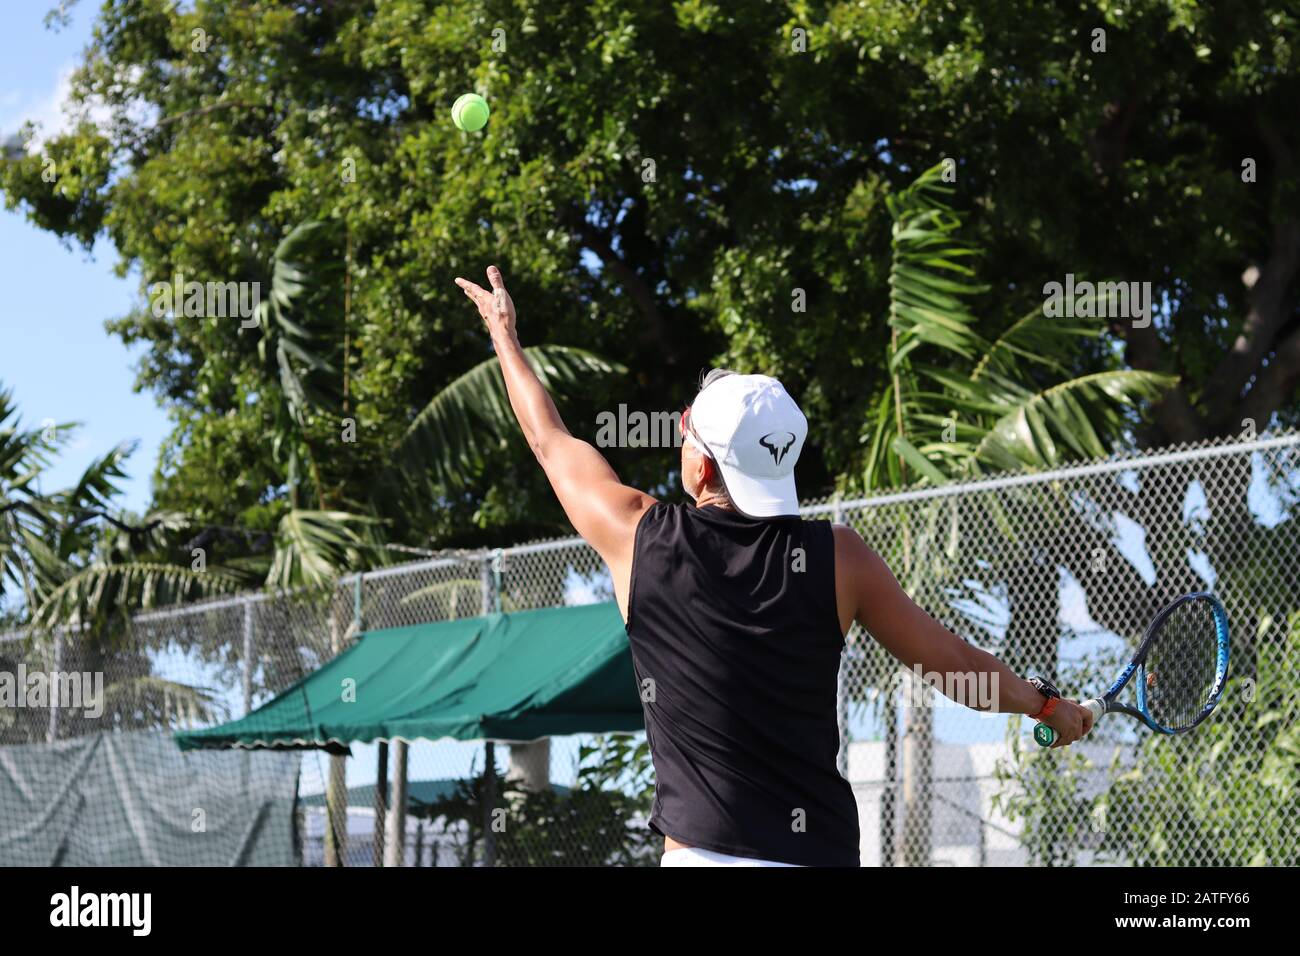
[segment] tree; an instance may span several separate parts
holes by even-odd
[[[118,482],[132,447],[123,444],[90,463],[73,487],[43,492],[41,479],[76,427],[70,424],[24,429],[10,392],[0,387],[0,582],[0,601],[11,624],[26,631],[23,641],[3,645],[4,662],[46,660],[47,670],[96,672],[104,675],[103,713],[95,727],[171,727],[184,718],[219,716],[219,704],[207,690],[157,677],[147,653],[139,647],[123,647],[123,609],[184,601],[236,589],[248,581],[219,567],[200,572],[158,558],[188,529],[179,516],[156,512],[141,519],[117,509]],[[0,733],[7,742],[29,742],[67,735],[73,715],[52,719],[50,709],[8,708]],[[94,601],[67,602],[70,589],[94,596]]]
[[[435,392],[489,356],[449,279],[496,259],[512,278],[527,338],[539,343],[579,343],[636,371],[597,385],[570,411],[576,431],[592,432],[595,409],[679,407],[708,363],[779,374],[804,403],[813,427],[800,478],[806,496],[855,481],[866,465],[859,429],[887,387],[888,211],[884,200],[943,157],[951,158],[971,236],[985,252],[977,331],[990,342],[1066,274],[1152,283],[1152,325],[1116,320],[1108,330],[1131,368],[1179,376],[1136,437],[1147,446],[1239,431],[1242,420],[1296,422],[1295,129],[1284,122],[1298,91],[1291,44],[1295,14],[1280,2],[1190,4],[1148,0],[1122,8],[1054,7],[1029,16],[1012,0],[922,6],[885,0],[820,7],[534,3],[331,2],[283,6],[225,0],[192,7],[147,0],[105,8],[95,45],[72,83],[79,104],[104,103],[115,122],[79,124],[35,153],[0,163],[0,188],[39,225],[82,244],[104,234],[144,279],[257,280],[292,226],[310,220],[342,221],[351,240],[353,408],[366,446],[345,452],[354,461],[388,447]],[[127,341],[147,345],[139,380],[174,412],[178,426],[159,466],[159,505],[221,524],[270,530],[280,475],[264,436],[272,411],[259,405],[257,340],[220,318],[161,318],[145,307],[111,327]],[[422,509],[403,543],[428,546],[564,530],[563,516],[517,440],[463,493]],[[484,134],[463,134],[448,123],[449,104],[470,86],[487,94],[495,112]],[[668,478],[672,458],[615,448],[615,465],[630,483],[655,488]]]

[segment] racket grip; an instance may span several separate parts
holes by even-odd
[[[1049,747],[1056,741],[1057,737],[1055,730],[1051,727],[1043,723],[1037,723],[1032,734],[1036,742],[1043,747]],[[1094,698],[1083,703],[1084,707],[1092,713],[1095,720],[1105,713],[1105,702],[1098,698]]]

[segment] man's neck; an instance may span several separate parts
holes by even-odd
[[[734,507],[728,498],[722,496],[707,493],[696,499],[696,508],[702,508],[708,506],[718,507],[727,510],[734,510]]]

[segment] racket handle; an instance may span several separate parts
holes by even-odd
[[[1057,737],[1055,730],[1051,727],[1043,723],[1037,723],[1033,732],[1034,740],[1042,747],[1049,747],[1056,741]],[[1095,720],[1105,713],[1105,702],[1098,698],[1094,698],[1083,703],[1084,707],[1092,713]]]

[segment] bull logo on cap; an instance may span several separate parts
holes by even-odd
[[[797,439],[795,434],[788,432],[775,432],[762,436],[759,440],[759,444],[770,452],[776,465],[780,465],[786,455]]]

